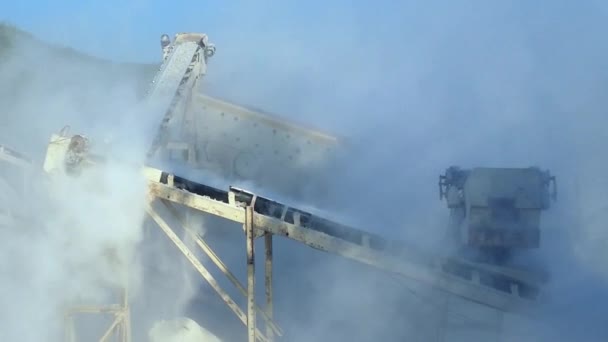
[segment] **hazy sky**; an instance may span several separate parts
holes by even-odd
[[[330,6],[321,1],[293,2],[264,1],[258,3],[243,1],[192,1],[188,0],[174,1],[140,0],[126,1],[117,0],[99,1],[82,1],[68,0],[60,1],[41,0],[37,1],[3,1],[0,5],[0,19],[6,20],[50,41],[72,46],[97,55],[120,60],[153,61],[157,60],[157,45],[149,42],[155,42],[162,33],[171,34],[182,31],[208,32],[213,39],[228,27],[238,25],[245,35],[255,32],[276,31],[279,27],[289,32],[300,32],[331,21],[331,17],[321,12],[338,13],[343,9],[363,14],[369,10],[369,6],[353,6],[347,1],[333,1]],[[382,7],[380,11],[393,12]],[[398,10],[400,6],[390,5]]]
[[[226,17],[230,12],[230,6],[221,1],[179,1],[175,2],[159,1],[121,1],[117,0],[101,1],[76,1],[72,0],[58,1],[3,1],[0,5],[0,17],[50,41],[72,46],[96,55],[120,60],[153,61],[157,59],[157,44],[150,44],[151,39],[156,43],[160,35],[165,32],[210,30]]]

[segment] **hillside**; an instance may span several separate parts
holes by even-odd
[[[0,64],[7,59],[18,44],[18,42],[24,42],[38,45],[44,48],[51,54],[66,60],[93,63],[97,64],[102,67],[118,68],[123,70],[138,73],[145,77],[150,77],[156,70],[156,65],[128,63],[122,63],[110,61],[86,54],[69,47],[52,45],[36,37],[28,32],[22,30],[8,23],[0,22]]]
[[[157,65],[113,62],[89,55],[69,47],[52,45],[39,39],[28,32],[19,29],[12,25],[0,22],[0,66],[10,60],[12,55],[21,47],[26,46],[35,46],[42,51],[41,55],[46,56],[47,59],[53,62],[61,61],[61,64],[70,63],[75,63],[83,65],[87,65],[98,69],[106,74],[114,76],[119,79],[130,78],[134,78],[139,81],[140,90],[144,89],[152,78],[157,69]]]
[[[159,65],[152,65],[114,62],[87,55],[71,48],[51,45],[32,35],[6,23],[0,23],[0,141],[33,157],[44,152],[44,147],[50,134],[59,130],[65,125],[71,125],[75,130],[98,131],[105,135],[124,120],[126,107],[137,101],[145,92]]]

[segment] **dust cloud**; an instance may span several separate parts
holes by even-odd
[[[545,290],[548,300],[540,306],[541,319],[533,329],[509,322],[503,323],[504,340],[601,340],[607,333],[601,322],[601,304],[608,296],[604,262],[606,241],[604,188],[607,163],[602,156],[606,135],[605,65],[607,50],[598,34],[605,30],[606,7],[598,2],[554,2],[491,4],[474,1],[456,4],[438,1],[422,4],[400,2],[348,7],[338,4],[296,6],[273,3],[272,9],[248,7],[227,18],[212,37],[220,47],[204,90],[331,130],[347,137],[355,153],[334,175],[328,208],[355,217],[361,227],[393,237],[402,238],[433,248],[440,248],[447,211],[436,195],[437,176],[449,165],[472,166],[542,167],[557,175],[559,191],[557,203],[543,216],[542,248],[524,256],[547,268],[552,277]],[[300,339],[337,340],[429,340],[439,325],[423,326],[441,316],[441,296],[404,290],[375,274],[325,256],[317,257],[302,251],[298,260],[282,261],[277,288],[287,287],[285,297],[306,295],[306,301],[286,297],[276,303],[286,311],[288,330]],[[294,10],[307,18],[292,27],[288,22],[296,17]],[[297,248],[289,244],[280,255],[300,253]],[[461,337],[468,340],[491,340],[471,333]],[[248,59],[235,52],[249,50]],[[463,316],[458,312],[450,312],[450,316]]]
[[[503,340],[532,341],[602,341],[607,335],[602,311],[608,298],[606,208],[605,189],[608,164],[603,156],[608,118],[604,112],[608,49],[602,43],[607,8],[602,2],[512,2],[499,4],[476,1],[453,3],[434,1],[424,3],[388,2],[371,5],[266,3],[232,5],[222,11],[222,20],[208,21],[209,25],[186,23],[191,30],[206,32],[218,48],[202,88],[209,94],[263,109],[346,136],[354,154],[326,176],[332,186],[320,201],[328,211],[351,217],[361,227],[390,237],[411,241],[432,250],[441,250],[447,210],[437,197],[437,176],[448,166],[541,166],[558,176],[558,201],[543,217],[542,248],[521,257],[546,266],[551,276],[534,325],[506,317],[496,319]],[[445,296],[417,284],[403,282],[336,257],[280,239],[275,248],[275,315],[291,341],[368,341],[372,340],[471,341],[499,340],[486,330],[492,314],[477,307],[464,313],[446,304]],[[39,221],[56,216],[42,234],[4,232],[2,255],[12,271],[4,307],[19,308],[20,316],[3,310],[7,340],[19,335],[21,340],[40,340],[61,327],[55,310],[78,293],[99,301],[97,274],[66,272],[77,263],[104,270],[93,256],[99,253],[98,241],[110,241],[135,247],[142,237],[134,229],[144,216],[135,196],[144,195],[135,178],[118,171],[104,176],[110,196],[57,189],[60,210],[32,212]],[[68,122],[74,129],[102,141],[110,131],[127,141],[145,138],[132,117],[124,114],[138,102],[135,90],[138,77],[121,71],[110,74],[93,67],[49,57],[56,69],[37,63],[46,52],[35,46],[21,46],[2,68],[3,94],[20,81],[21,72],[37,74],[16,96],[2,95],[7,123],[2,131],[7,141],[32,156],[42,157],[49,136]],[[244,329],[205,285],[188,312],[228,341],[244,338]],[[237,274],[244,274],[244,257],[239,246],[221,253]],[[79,229],[64,220],[75,220],[83,226],[76,241],[67,241],[57,230]],[[155,44],[160,33],[185,31],[183,27],[167,23],[146,44]],[[210,238],[216,246],[229,247],[227,232]],[[34,323],[21,319],[43,308]],[[121,152],[117,152],[141,162],[138,151]],[[441,331],[446,319],[454,330]],[[475,321],[474,316],[485,316],[485,325]],[[125,217],[111,215],[119,206]],[[37,330],[27,329],[24,324],[37,324]],[[34,261],[34,249],[43,264]]]
[[[25,180],[25,194],[20,189],[20,184],[16,182],[17,191],[6,197],[11,187],[3,183],[3,205],[26,218],[2,230],[1,249],[3,288],[0,339],[4,341],[62,341],[64,332],[64,314],[70,308],[79,306],[121,304],[120,287],[127,284],[132,298],[143,297],[141,282],[162,283],[155,273],[144,272],[146,260],[142,258],[139,246],[145,238],[143,229],[146,186],[139,168],[132,166],[142,164],[145,153],[140,146],[151,137],[148,133],[132,129],[132,121],[141,92],[139,70],[125,65],[86,58],[72,51],[51,49],[41,41],[23,35],[12,42],[0,65],[0,99],[4,113],[1,131],[3,143],[34,160],[31,169],[19,170],[14,180]],[[110,157],[107,164],[94,168],[77,178],[61,175],[44,175],[42,165],[51,134],[58,132],[67,124],[71,134],[83,134],[91,140],[94,149],[104,151]],[[91,320],[88,314],[77,314],[76,323],[87,328],[77,330],[79,339],[89,340],[101,337],[114,318],[106,314],[106,320]],[[157,297],[156,305],[169,307],[176,298]],[[161,251],[154,261],[163,260]],[[135,318],[133,327],[140,330]],[[116,160],[129,160],[127,164]]]

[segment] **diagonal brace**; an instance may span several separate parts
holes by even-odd
[[[179,215],[173,204],[167,201],[163,200],[162,201],[171,213],[173,219],[175,219],[188,234],[190,234],[197,244],[226,276],[241,293],[242,295],[247,296],[247,291],[245,288],[236,277],[228,268],[210,246],[202,237],[185,224],[183,219]],[[270,317],[266,311],[262,309],[256,303],[256,309],[262,316],[265,321],[278,336],[283,336],[283,331]]]
[[[201,275],[211,286],[241,321],[241,322],[247,326],[247,316],[238,306],[227,293],[223,290],[215,279],[201,263],[170,227],[167,223],[156,211],[150,204],[146,204],[146,211],[148,214],[163,231],[167,236],[190,262]],[[256,328],[256,338],[263,342],[267,342],[266,337]]]

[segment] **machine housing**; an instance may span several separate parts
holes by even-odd
[[[514,249],[538,248],[540,244],[540,223],[541,211],[549,209],[551,200],[556,198],[556,186],[555,177],[550,175],[549,171],[543,171],[536,167],[520,168],[498,168],[480,167],[469,169],[452,166],[439,179],[440,199],[445,199],[450,212],[450,229],[459,243],[467,247],[485,251],[504,253]]]

